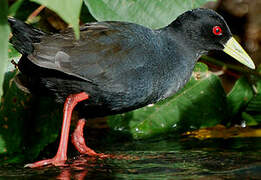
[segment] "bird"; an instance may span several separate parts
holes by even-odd
[[[135,23],[116,21],[109,21],[86,23],[80,27],[80,38],[76,39],[72,29],[69,28],[59,33],[47,33],[33,27],[17,19],[11,17],[7,18],[12,31],[12,37],[10,41],[13,45],[22,55],[18,63],[19,74],[15,77],[15,82],[20,89],[33,94],[53,97],[57,103],[64,103],[63,120],[60,143],[56,155],[52,158],[43,160],[25,165],[32,168],[48,165],[61,166],[66,164],[67,156],[67,149],[72,111],[76,109],[79,113],[79,120],[72,136],[72,142],[79,152],[91,156],[106,157],[106,155],[97,153],[86,145],[83,135],[83,128],[87,118],[117,114],[131,111],[162,100],[174,95],[187,83],[191,76],[195,64],[200,57],[212,50],[223,51],[251,69],[256,69],[253,61],[235,39],[223,17],[213,10],[205,8],[198,8],[184,12],[168,25],[158,29],[152,29]]]

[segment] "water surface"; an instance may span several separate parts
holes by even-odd
[[[23,168],[23,164],[8,164],[0,167],[0,179],[80,179],[78,180],[87,179],[261,179],[261,138],[239,138],[223,139],[201,140],[187,138],[167,137],[169,138],[138,141],[108,141],[106,138],[100,141],[90,140],[90,145],[95,147],[98,151],[113,155],[114,158],[102,159],[93,158],[76,154],[70,156],[67,167],[46,167],[35,169]]]

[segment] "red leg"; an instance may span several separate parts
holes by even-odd
[[[67,151],[68,141],[70,126],[72,112],[74,108],[77,104],[78,103],[84,100],[88,99],[88,95],[84,92],[82,92],[82,93],[70,95],[67,98],[64,104],[63,117],[63,122],[62,126],[61,137],[59,146],[56,156],[51,159],[44,160],[40,161],[30,164],[25,165],[25,167],[30,167],[32,168],[39,167],[51,164],[57,166],[64,166],[67,159]]]
[[[85,123],[85,119],[80,119],[77,124],[77,126],[74,131],[72,135],[72,136],[71,140],[76,149],[82,154],[86,154],[90,156],[98,155],[97,154],[97,153],[88,147],[86,145],[85,140],[83,136],[83,130]]]
[[[102,158],[103,157],[107,157],[107,155],[97,153],[93,150],[86,146],[85,140],[83,136],[83,129],[86,121],[84,120],[86,119],[80,119],[77,124],[77,126],[74,131],[72,135],[72,139],[71,140],[76,149],[82,154],[85,154],[91,156],[98,156]]]

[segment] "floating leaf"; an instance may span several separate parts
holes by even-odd
[[[154,28],[160,28],[165,26],[169,24],[178,16],[184,12],[191,9],[196,8],[201,6],[211,0],[195,0],[191,1],[177,0],[156,0],[152,1],[146,0],[84,0],[84,1],[92,15],[99,21],[105,21],[110,20],[131,22],[143,25],[147,27]]]

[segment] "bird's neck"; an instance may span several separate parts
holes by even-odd
[[[162,68],[167,68],[168,72],[162,76],[163,79],[168,81],[161,81],[164,82],[168,82],[168,84],[162,84],[162,88],[166,88],[160,99],[166,98],[172,95],[182,88],[187,82],[190,78],[196,62],[198,59],[204,52],[199,49],[195,48],[190,43],[182,34],[181,32],[177,31],[173,31],[173,29],[167,28],[158,30],[160,36],[161,35],[164,46],[163,52],[165,57],[162,61],[167,60],[169,62],[161,62]]]
[[[168,26],[158,30],[162,33],[160,34],[167,34],[163,36],[168,37],[168,39],[170,42],[177,43],[177,45],[185,50],[189,50],[191,53],[195,53],[191,55],[193,55],[200,56],[207,53],[207,51],[203,48],[202,47],[202,43],[196,38],[192,35],[191,34],[193,33],[186,32],[184,32],[188,30],[184,30],[184,28],[180,25],[179,21],[175,21]]]
[[[194,46],[199,42],[195,42],[184,35],[184,33],[178,28],[174,29],[172,26],[168,26],[168,27],[158,30],[159,34],[160,35],[164,45],[164,51],[166,54],[175,58],[173,62],[175,66],[182,66],[186,65],[188,69],[189,68],[193,68],[190,70],[192,71],[194,66],[196,62],[202,55],[207,53],[208,52],[199,47],[201,46]]]

